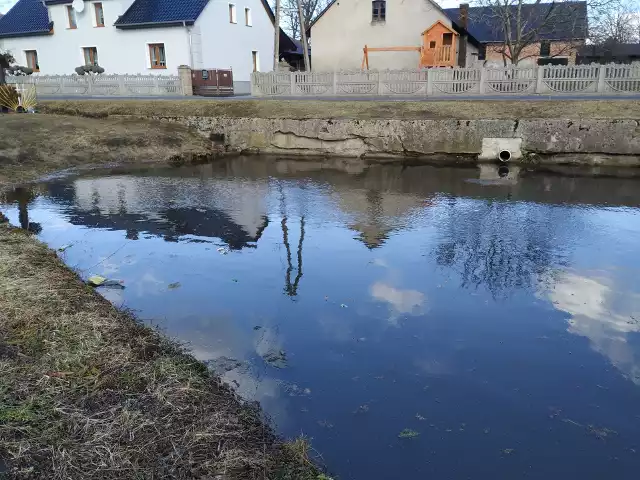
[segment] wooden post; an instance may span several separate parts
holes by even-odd
[[[338,74],[336,70],[335,69],[333,73],[332,92],[334,95],[337,94],[337,86]]]
[[[310,72],[310,64],[309,60],[307,39],[306,32],[306,24],[304,20],[301,0],[297,0],[299,17],[299,21],[303,51],[304,61],[305,67],[305,71]]]
[[[278,72],[279,56],[279,38],[280,26],[279,28],[280,20],[280,12],[281,8],[280,4],[280,0],[275,0],[275,14],[274,47],[273,71]]]

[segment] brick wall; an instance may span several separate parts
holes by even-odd
[[[555,42],[551,41],[551,56],[560,57],[568,57],[568,64],[571,65],[575,64],[577,48],[582,45],[582,42],[578,43],[574,42]],[[540,49],[540,42],[526,46],[520,56],[522,58],[527,57],[521,60],[520,65],[537,65],[537,61],[539,57]],[[486,58],[487,64],[503,65],[503,58],[501,52],[503,48],[503,44],[486,44]]]

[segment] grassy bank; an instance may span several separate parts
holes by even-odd
[[[91,289],[61,262],[55,253],[27,233],[0,221],[0,478],[93,479],[209,478],[276,479],[318,479],[318,471],[308,460],[306,442],[281,443],[265,425],[257,408],[243,404],[235,394],[176,344],[137,322],[130,314],[118,310]],[[5,183],[23,181],[31,176],[86,162],[95,163],[117,160],[135,161],[143,159],[164,162],[183,150],[202,153],[206,145],[187,131],[176,126],[163,130],[164,125],[116,120],[84,120],[32,115],[0,116],[1,141],[0,172]],[[124,131],[146,140],[133,144],[125,139]],[[29,155],[19,154],[31,148],[36,149]]]
[[[95,119],[53,115],[0,115],[0,187],[4,184],[27,181],[40,175],[70,167],[136,162],[163,162],[176,157],[192,158],[196,159],[209,154],[209,144],[205,139],[183,127],[162,122],[154,122],[120,118]]]
[[[274,99],[256,100],[102,100],[84,100],[53,100],[40,102],[39,109],[45,113],[105,117],[112,115],[167,116],[216,116],[302,119],[300,118],[413,119],[446,118],[463,119],[544,118],[628,118],[635,119],[640,116],[640,101],[618,100],[579,101],[562,99],[545,101],[501,101],[473,100],[439,101],[336,101],[296,100],[290,101]]]

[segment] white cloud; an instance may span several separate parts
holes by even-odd
[[[547,291],[547,295],[556,308],[571,315],[567,332],[588,338],[592,348],[609,359],[614,366],[635,383],[640,385],[640,352],[634,351],[628,340],[629,335],[640,333],[640,294],[626,290],[621,286],[617,285],[603,273],[586,276],[568,272],[562,274],[552,290]]]
[[[382,282],[377,282],[371,286],[370,292],[373,298],[379,301],[385,302],[389,304],[391,315],[390,322],[395,325],[399,316],[404,314],[415,315],[420,315],[424,312],[425,295],[419,291],[406,289],[399,289]]]

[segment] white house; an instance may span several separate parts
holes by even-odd
[[[236,93],[249,92],[251,71],[268,71],[272,68],[274,25],[273,13],[265,0],[20,0],[0,20],[0,49],[11,51],[18,64],[29,66],[38,74],[72,74],[77,66],[97,63],[109,73],[127,74],[177,74],[178,65],[187,65],[195,69],[210,68],[232,68]]]
[[[436,2],[428,0],[333,0],[310,26],[313,69],[317,71],[330,71],[344,69],[360,69],[363,61],[363,49],[365,45],[371,50],[368,56],[371,69],[416,69],[423,54],[423,66],[470,66],[477,62],[479,42],[458,22],[453,22]],[[442,61],[433,63],[443,51],[454,52],[453,56]],[[374,49],[387,49],[387,51],[378,51]]]

